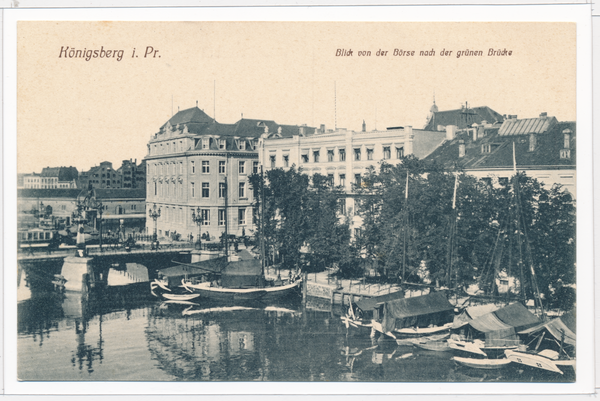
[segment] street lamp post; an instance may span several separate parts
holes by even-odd
[[[198,236],[197,238],[198,248],[201,249],[201,226],[203,222],[202,210],[201,210],[199,206],[196,211],[192,210],[192,219],[194,223],[198,225]]]
[[[160,206],[157,210],[156,204],[154,204],[152,209],[149,210],[149,217],[153,219],[154,223],[153,242],[155,243],[157,240],[157,220],[160,216],[161,215],[161,211]]]
[[[99,232],[99,251],[101,252],[103,251],[102,246],[102,221],[103,207],[102,202],[99,202],[97,206],[97,216]]]

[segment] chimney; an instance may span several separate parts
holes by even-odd
[[[543,112],[538,116],[541,118],[546,118],[547,116],[547,112]]]
[[[456,129],[457,127],[453,125],[448,125],[446,128],[446,140],[450,140],[449,141],[454,139],[456,134]]]
[[[465,156],[466,152],[464,140],[461,139],[459,142],[459,153],[458,157],[461,158]]]
[[[321,124],[320,127],[320,131],[321,133],[325,133],[326,129],[325,124]]]
[[[478,138],[478,126],[475,122],[472,126],[473,132],[472,131],[473,137],[473,142],[475,142]]]
[[[366,132],[366,124],[364,120],[363,119],[362,126],[362,132]]]

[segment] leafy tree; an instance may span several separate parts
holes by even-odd
[[[283,258],[283,265],[289,268],[297,266],[302,260],[306,259],[303,268],[310,271],[319,271],[343,260],[348,251],[348,245],[350,237],[347,224],[339,219],[338,212],[338,200],[344,193],[338,188],[332,188],[327,177],[317,174],[311,178],[293,167],[288,170],[278,169],[268,170],[264,182],[259,175],[251,176],[250,181],[257,200],[255,211],[259,210],[261,201],[260,192],[263,185],[265,211],[264,222],[264,230],[265,240],[268,244],[276,246]],[[307,250],[307,258],[303,257],[302,250]]]

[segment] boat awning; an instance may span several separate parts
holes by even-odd
[[[162,269],[159,270],[159,273],[166,277],[170,277],[190,275],[199,275],[209,273],[221,273],[227,262],[226,257],[222,257],[199,262],[186,264],[182,264]]]
[[[228,263],[222,273],[224,275],[250,276],[262,276],[262,267],[260,261],[253,259],[248,260],[241,260]]]
[[[385,305],[385,312],[386,316],[392,316],[397,319],[430,314],[447,311],[453,311],[454,307],[447,300],[445,292],[434,292],[426,295],[408,298],[404,298],[386,302]]]
[[[453,329],[459,328],[467,324],[474,319],[475,319],[488,313],[490,313],[498,309],[498,306],[494,304],[486,304],[484,305],[480,305],[472,306],[467,308],[459,315],[455,316],[453,324]]]
[[[423,324],[423,320],[428,322],[425,325],[451,322],[454,308],[448,301],[446,297],[446,292],[434,292],[426,295],[389,301],[384,303],[383,318],[381,323],[384,330],[389,331],[396,327],[398,323],[403,327],[408,327],[419,324],[418,319]]]
[[[400,291],[379,296],[371,297],[373,298],[362,299],[356,302],[357,307],[364,311],[368,311],[373,309],[377,307],[377,306],[386,302],[393,301],[399,299],[404,299],[404,291],[400,290]]]
[[[575,311],[573,310],[558,318],[552,320],[546,323],[541,324],[519,332],[519,334],[531,334],[539,332],[546,329],[558,340],[560,341],[564,334],[564,342],[574,346],[576,345],[576,336]]]
[[[484,333],[498,331],[503,331],[512,329],[512,326],[504,323],[496,316],[492,313],[488,313],[480,317],[469,322],[469,323],[474,329]]]
[[[514,327],[517,332],[539,324],[540,323],[540,319],[529,311],[525,306],[517,302],[500,309],[493,312],[501,321],[510,326]]]

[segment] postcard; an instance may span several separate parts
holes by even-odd
[[[9,394],[569,394],[593,392],[593,316],[591,152],[591,88],[590,21],[582,6],[390,7],[207,8],[120,10],[8,10],[5,14],[4,128],[5,148],[5,388]]]

